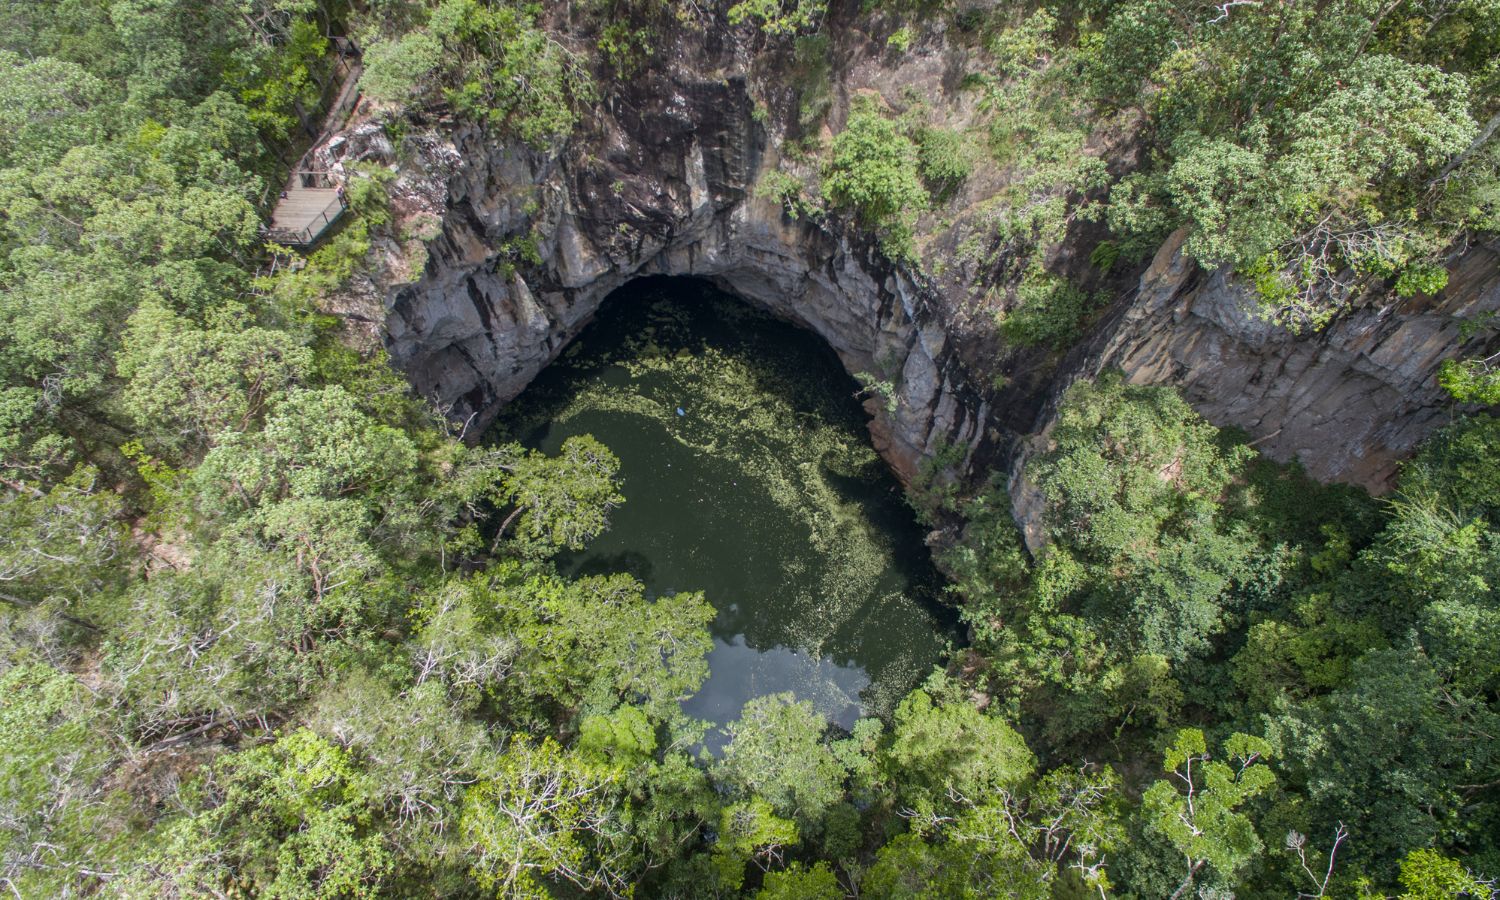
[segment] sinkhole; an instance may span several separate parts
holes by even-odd
[[[859,716],[885,715],[938,664],[958,637],[955,612],[941,601],[942,582],[899,485],[871,445],[857,385],[822,339],[692,278],[650,278],[631,282],[608,297],[593,322],[498,418],[490,435],[554,454],[566,438],[590,433],[618,455],[625,504],[613,512],[610,529],[582,552],[563,552],[555,561],[564,576],[628,572],[644,583],[650,596],[701,590],[716,608],[707,682],[684,706],[687,713],[715,725],[706,742],[714,750],[724,737],[716,728],[737,719],[746,700],[784,690],[812,703],[832,723],[847,729]]]

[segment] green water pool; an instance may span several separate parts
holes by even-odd
[[[493,434],[553,453],[568,436],[590,433],[618,455],[626,503],[613,514],[611,528],[582,552],[562,554],[556,561],[564,575],[627,571],[644,582],[651,596],[701,589],[716,609],[708,681],[683,707],[689,714],[719,726],[736,718],[747,699],[785,690],[812,702],[830,721],[846,728],[862,715],[884,715],[943,659],[957,632],[916,521],[892,475],[871,447],[855,384],[820,338],[755,310],[699,281],[662,279],[635,281],[607,299],[593,324],[500,416]]]

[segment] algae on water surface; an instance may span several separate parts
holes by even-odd
[[[856,386],[821,340],[695,281],[639,281],[616,293],[570,349],[501,415],[496,432],[551,453],[569,436],[591,433],[619,455],[626,504],[614,513],[611,529],[583,552],[560,555],[559,566],[567,575],[626,570],[642,580],[653,595],[701,589],[717,609],[708,683],[685,706],[689,713],[718,724],[732,721],[749,698],[786,689],[814,703],[830,720],[846,727],[861,715],[884,714],[940,660],[955,632],[920,532],[898,486],[870,444]]]

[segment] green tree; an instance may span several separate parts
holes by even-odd
[[[82,467],[44,493],[38,490],[8,490],[0,500],[5,522],[0,528],[0,600],[14,606],[33,606],[53,596],[75,605],[121,581],[117,560],[126,552],[122,500],[100,483],[101,474],[91,467]]]
[[[371,798],[373,784],[349,754],[306,729],[299,729],[263,746],[224,756],[211,770],[204,785],[203,809],[174,821],[159,856],[123,887],[126,896],[152,896],[168,890],[187,894],[214,893],[236,888],[273,898],[325,898],[374,895],[389,876],[394,863],[375,819]]]
[[[122,399],[125,408],[143,431],[151,431],[158,442],[169,447],[198,446],[223,433],[247,431],[258,422],[271,398],[277,397],[307,375],[312,355],[293,335],[279,329],[253,327],[224,330],[197,328],[189,321],[157,305],[149,303],[132,314],[118,361],[118,373],[127,380]]]
[[[0,831],[0,875],[15,893],[62,896],[96,887],[101,874],[110,872],[124,844],[121,824],[129,801],[111,787],[107,776],[119,763],[108,743],[108,722],[90,701],[86,687],[73,677],[46,664],[15,664],[0,674],[0,812],[6,825]]]
[[[746,863],[753,863],[764,871],[781,862],[785,849],[798,843],[800,839],[796,823],[777,815],[770,804],[758,797],[724,806],[718,821],[717,837],[712,850],[712,865],[720,886],[731,892],[738,891],[743,884]]]
[[[826,811],[844,797],[845,768],[822,737],[828,724],[808,701],[797,701],[790,692],[755,698],[746,704],[739,719],[725,727],[730,739],[714,769],[719,782],[733,786],[739,796],[765,800],[778,814],[795,820],[804,832],[814,831]]]
[[[1019,734],[1000,718],[986,714],[952,694],[953,686],[928,684],[939,693],[937,697],[922,688],[909,694],[896,709],[890,738],[881,751],[881,766],[901,801],[920,819],[954,809],[956,805],[978,803],[1002,790],[1014,788],[1030,777],[1036,762]]]
[[[1285,764],[1304,785],[1311,833],[1329,830],[1342,821],[1358,839],[1347,850],[1348,859],[1374,869],[1372,874],[1386,875],[1405,849],[1431,845],[1443,834],[1462,834],[1463,795],[1457,784],[1482,784],[1500,774],[1500,762],[1487,747],[1473,745],[1473,733],[1492,727],[1496,715],[1474,697],[1450,693],[1419,649],[1372,650],[1353,665],[1347,685],[1288,716],[1274,718],[1268,735],[1286,742]],[[1484,820],[1476,807],[1468,816],[1476,827]]]
[[[1019,842],[994,820],[976,828],[973,820],[965,819],[948,838],[927,837],[912,833],[900,835],[882,847],[861,883],[862,895],[888,900],[915,900],[928,897],[969,898],[1004,896],[1027,900],[1041,900],[1051,896],[1047,870],[1033,862]]]
[[[760,891],[756,894],[757,900],[840,900],[846,895],[836,876],[825,863],[819,862],[810,867],[804,867],[794,864],[786,870],[767,873]]]
[[[1118,819],[1118,779],[1111,770],[1057,770],[1035,783],[1003,788],[975,800],[959,800],[956,813],[920,823],[920,830],[894,838],[880,850],[860,889],[874,897],[982,897],[986,896],[1051,897],[1066,884],[1080,883],[1090,890],[1105,890],[1110,884],[1104,869],[1107,855],[1124,837]],[[1077,881],[1063,880],[1069,872]]]
[[[1001,329],[1006,338],[1024,346],[1048,346],[1055,350],[1063,349],[1079,337],[1082,321],[1096,303],[1095,299],[1062,279],[1029,269],[1015,291],[1019,308],[1006,313],[1000,321]]]
[[[628,836],[619,816],[619,772],[563,750],[550,739],[534,746],[518,738],[466,794],[460,825],[472,871],[481,885],[503,897],[546,897],[545,879],[562,879],[584,890],[602,889],[621,894],[627,889],[631,863]]]
[[[380,827],[393,859],[391,893],[398,893],[401,878],[437,873],[455,879],[468,865],[454,840],[466,789],[494,766],[499,751],[489,730],[453,707],[438,682],[430,681],[399,691],[377,676],[356,669],[342,676],[338,683],[326,686],[309,707],[309,729],[358,760],[367,778],[368,801],[381,817]]]
[[[296,124],[299,115],[308,115],[316,109],[322,91],[321,82],[331,74],[331,64],[327,59],[329,43],[318,24],[308,19],[297,18],[292,20],[283,41],[275,52],[264,54],[253,71],[245,73],[240,79],[244,84],[239,95],[248,108],[250,121],[276,139],[285,139]]]
[[[1245,449],[1221,447],[1216,429],[1204,421],[1171,389],[1127,385],[1120,373],[1110,372],[1095,381],[1075,383],[1064,400],[1051,437],[1055,448],[1028,468],[1049,502],[1048,522],[1054,537],[1097,559],[1112,559],[1153,546],[1162,532],[1188,528],[1213,516],[1215,503],[1249,455]]]
[[[54,163],[73,147],[96,143],[104,137],[109,119],[103,107],[109,95],[108,87],[97,77],[81,66],[51,57],[27,59],[14,52],[0,50],[0,69],[9,88],[0,102],[0,164],[38,166]]]
[[[1410,852],[1401,862],[1400,881],[1402,887],[1401,900],[1455,900],[1462,897],[1485,898],[1493,895],[1493,884],[1482,881],[1462,866],[1460,862],[1431,849],[1418,849]]]
[[[260,432],[225,432],[197,470],[201,495],[230,509],[294,498],[335,498],[355,492],[372,492],[396,486],[416,468],[416,451],[407,436],[398,429],[376,422],[360,410],[355,398],[339,385],[315,389],[295,388],[275,401]]]
[[[565,714],[606,713],[620,702],[639,704],[657,719],[666,719],[679,702],[694,693],[708,673],[705,658],[712,643],[706,629],[714,610],[698,593],[683,593],[647,600],[642,585],[626,574],[568,581],[506,562],[470,579],[452,579],[419,602],[416,655],[424,677],[440,676],[456,695],[502,702],[515,715],[523,718],[548,711]]]
[[[582,435],[565,439],[557,457],[547,457],[537,453],[524,454],[506,467],[504,498],[515,507],[500,526],[498,539],[505,534],[511,523],[519,519],[517,530],[525,539],[538,543],[549,550],[557,548],[579,549],[608,528],[609,513],[626,499],[619,492],[616,477],[619,465],[618,458],[592,436]]]
[[[1264,849],[1249,816],[1239,809],[1250,799],[1267,791],[1276,780],[1264,761],[1270,758],[1270,746],[1265,740],[1237,732],[1224,742],[1222,762],[1209,755],[1203,733],[1196,729],[1181,729],[1165,751],[1164,767],[1171,777],[1153,783],[1142,797],[1141,813],[1184,856],[1185,874],[1172,896],[1179,897],[1191,888],[1203,867],[1210,867],[1225,878],[1232,878]]]

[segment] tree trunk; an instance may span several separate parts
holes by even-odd
[[[1183,895],[1194,883],[1194,877],[1204,864],[1204,860],[1199,860],[1191,866],[1184,880],[1177,888],[1170,897],[1169,900],[1179,900]]]
[[[1442,180],[1471,157],[1500,130],[1500,112],[1496,112],[1488,121],[1476,137],[1467,148],[1452,158],[1436,176],[1428,184],[1434,184]]]

